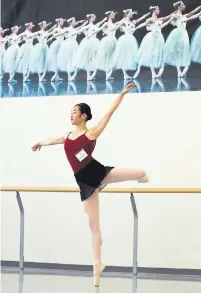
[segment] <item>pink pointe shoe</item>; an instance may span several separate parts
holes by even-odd
[[[99,287],[100,281],[100,277],[102,273],[105,268],[105,265],[99,260],[95,261],[94,262],[93,271],[93,275],[94,285],[95,287]]]

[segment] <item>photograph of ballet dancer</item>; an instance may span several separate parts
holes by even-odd
[[[2,0],[2,25],[0,29],[1,55],[1,98],[12,97],[85,94],[94,93],[118,93],[131,79],[137,83],[134,91],[143,92],[196,91],[201,89],[201,8],[200,1],[181,1],[175,2],[159,0],[157,5],[153,5],[150,0],[142,1],[138,3],[129,0],[123,1],[104,1],[94,4],[91,0],[85,1],[58,1],[54,0],[26,1]]]

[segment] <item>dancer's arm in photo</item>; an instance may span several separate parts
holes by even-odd
[[[77,26],[79,24],[83,24],[79,27],[83,26],[86,21],[87,20],[79,20],[81,21],[77,21],[74,26]]]
[[[168,25],[177,18],[177,15],[176,14],[172,14],[171,18],[167,21],[162,24],[161,27],[162,28],[166,27]]]
[[[108,30],[107,31],[105,34],[107,34],[109,32],[115,31],[119,29],[123,24],[125,22],[125,18],[123,18],[123,19],[113,24],[117,25],[115,27]]]
[[[198,10],[201,10],[201,5],[199,6],[195,9],[189,13],[188,13],[184,15],[188,18],[192,16],[196,13],[200,11]]]
[[[135,20],[132,21],[136,24],[147,18],[150,14],[150,12],[148,12],[148,13]]]
[[[143,23],[137,26],[132,32],[134,32],[139,29],[144,27],[147,26],[152,23],[152,21],[150,18],[148,19]]]
[[[96,24],[96,25],[98,28],[107,21],[107,17],[106,16],[103,20],[97,23]]]
[[[78,29],[77,27],[75,32],[70,34],[70,37],[76,35],[83,33],[87,30],[89,26],[88,21],[86,21],[84,26],[81,27],[83,28],[78,27]]]
[[[96,140],[101,134],[106,127],[110,120],[113,114],[118,107],[121,103],[124,97],[135,85],[135,83],[131,83],[127,85],[119,95],[112,105],[105,114],[98,124],[94,127],[90,129],[89,128],[88,135],[91,140]]]
[[[188,22],[187,21],[195,19],[199,17],[200,15],[201,17],[201,10],[200,12],[189,17],[185,19],[184,18],[184,22]]]
[[[173,12],[167,16],[158,18],[160,19],[160,21],[165,22],[171,18],[173,14],[176,14],[175,10],[174,12]]]

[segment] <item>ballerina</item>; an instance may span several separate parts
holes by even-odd
[[[63,30],[63,32],[59,33],[52,37],[52,38],[57,37],[61,35],[65,36],[66,40],[62,42],[62,44],[58,53],[57,62],[57,68],[58,72],[60,71],[67,72],[68,78],[69,81],[71,79],[71,75],[75,70],[75,58],[78,48],[78,42],[76,41],[77,37],[77,32],[88,24],[88,21],[83,20],[76,22],[75,16],[71,18],[67,20],[68,27]],[[78,27],[75,27],[79,24],[83,24]]]
[[[197,7],[196,9],[189,13],[185,15],[183,15],[183,13],[186,8],[186,7],[182,1],[180,1],[173,4],[176,10],[175,16],[176,18],[172,23],[172,25],[176,26],[176,27],[169,35],[166,41],[165,48],[165,60],[166,64],[173,66],[177,68],[178,77],[182,77],[186,76],[187,73],[191,62],[190,47],[189,37],[186,28],[186,24],[187,20],[201,9],[201,6]],[[184,68],[182,72],[182,67]]]
[[[137,51],[139,46],[138,43],[137,39],[133,36],[133,31],[134,33],[136,24],[145,19],[150,13],[150,12],[137,19],[138,20],[131,21],[132,16],[137,13],[131,9],[127,9],[123,11],[125,19],[125,20],[120,29],[124,34],[117,40],[117,43],[113,58],[113,68],[116,69],[120,69],[123,71],[124,79],[132,79],[132,77],[128,76],[127,71],[130,70],[136,70],[137,65],[136,64],[135,60]]]
[[[164,49],[165,41],[163,36],[161,30],[171,22],[174,17],[174,14],[171,14],[165,17],[158,17],[160,10],[158,6],[152,6],[149,8],[153,15],[143,23],[138,26],[135,30],[137,30],[145,25],[149,32],[145,35],[142,41],[139,49],[136,55],[136,61],[138,65],[138,68],[133,78],[137,78],[141,70],[142,66],[151,68],[152,79],[158,78],[162,76],[164,69]],[[156,74],[156,69],[159,69],[158,74]]]
[[[25,80],[27,80],[31,74],[37,73],[38,75],[39,81],[41,81],[41,76],[44,72],[46,67],[47,53],[48,49],[47,42],[47,38],[50,33],[53,29],[47,30],[47,26],[51,25],[51,22],[47,23],[46,21],[43,21],[39,23],[38,24],[40,28],[41,29],[33,34],[32,38],[37,38],[38,42],[38,43],[34,45],[31,54],[30,58],[29,71],[26,76]]]
[[[25,43],[20,47],[18,57],[17,55],[16,68],[16,72],[23,74],[23,82],[26,82],[31,81],[26,78],[29,71],[29,64],[31,53],[33,46],[33,38],[34,34],[32,31],[34,24],[31,22],[25,24],[25,31],[21,34],[17,36],[19,37],[15,40],[18,42],[25,41]]]
[[[15,75],[17,58],[19,53],[19,45],[20,39],[18,33],[21,27],[22,26],[15,26],[11,28],[11,34],[9,37],[9,46],[5,53],[3,61],[3,64],[4,72],[9,74],[9,76],[8,83],[15,82],[17,81],[13,79]]]
[[[122,19],[122,20],[115,23],[114,22],[117,12],[112,11],[108,11],[104,14],[107,15],[108,21],[101,27],[96,31],[92,34],[96,34],[101,31],[106,35],[100,42],[99,51],[98,49],[96,64],[96,69],[90,79],[93,80],[95,77],[98,70],[103,70],[106,74],[106,80],[114,79],[110,76],[112,76],[113,66],[113,56],[115,51],[117,40],[115,36],[116,32],[121,26],[124,22],[125,18]]]
[[[76,64],[75,62],[76,68],[74,73],[70,80],[71,81],[75,80],[79,70],[81,69],[86,71],[87,73],[87,81],[91,80],[91,72],[95,72],[96,68],[96,58],[100,41],[99,40],[96,36],[95,32],[99,29],[102,24],[106,22],[107,18],[105,18],[99,22],[95,24],[94,24],[96,20],[96,15],[94,14],[90,14],[86,15],[88,21],[88,25],[83,28],[76,33],[81,33],[81,32],[85,34],[85,38],[82,40],[80,44],[75,58],[76,62]]]
[[[60,35],[58,36],[57,36],[55,41],[52,42],[48,50],[47,57],[47,67],[42,76],[41,75],[41,80],[43,80],[46,74],[46,72],[54,72],[54,74],[52,78],[51,77],[51,81],[59,81],[63,80],[63,79],[59,77],[58,72],[57,59],[58,53],[60,49],[62,42],[64,39],[64,35]],[[64,29],[63,27],[66,20],[62,18],[60,18],[55,20],[56,24],[57,24],[55,28],[53,29],[51,33],[53,36],[60,33],[64,31]]]
[[[191,44],[191,59],[193,62],[201,64],[201,24],[194,33],[192,37]],[[188,20],[197,18],[198,16],[200,21],[201,21],[201,12],[199,12],[199,13],[188,18]]]
[[[5,47],[5,45],[8,40],[8,36],[4,37],[4,33],[10,29],[4,29],[4,31],[2,27],[0,27],[0,51],[1,63],[0,68],[1,66],[0,71],[0,79],[2,83],[3,81],[4,70],[3,61],[6,50]]]

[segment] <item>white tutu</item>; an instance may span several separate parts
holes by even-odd
[[[113,58],[113,68],[116,69],[131,70],[135,70],[137,66],[135,61],[136,55],[138,48],[138,43],[135,37],[131,34],[124,34],[118,39],[116,47]]]
[[[87,71],[95,71],[96,69],[96,58],[100,41],[95,37],[87,38],[85,37],[81,42],[78,49],[76,56],[76,67]]]
[[[10,46],[9,46],[5,53],[3,60],[3,64],[4,72],[6,73],[13,74],[15,72],[17,64],[17,60],[19,52],[19,47],[17,43],[14,43]]]
[[[60,49],[60,47],[62,43],[61,39],[57,39],[59,40],[55,40],[50,46],[48,50],[47,57],[47,71],[50,72],[56,72],[57,68],[57,61],[58,53]]]
[[[193,35],[191,43],[191,59],[193,62],[201,64],[201,27],[200,25]]]
[[[62,42],[62,44],[59,51],[57,60],[58,64],[58,67],[59,71],[63,71],[71,73],[75,71],[75,60],[78,48],[78,44],[76,40],[71,38],[68,39]]]
[[[113,69],[113,58],[117,42],[116,37],[112,36],[105,36],[100,42],[99,51],[98,49],[96,64],[97,69],[102,70],[106,72]]]
[[[26,42],[20,47],[18,57],[17,55],[16,68],[16,72],[21,73],[24,75],[26,75],[27,74],[29,70],[29,66],[30,58],[33,46],[31,42]]]
[[[181,15],[176,18],[176,19],[172,21],[172,25],[177,26],[169,35],[166,41],[164,51],[165,49],[165,60],[166,64],[173,65],[171,66],[185,67],[189,66],[191,62],[189,37],[186,28],[186,17],[185,15]]]
[[[141,66],[156,68],[161,68],[164,64],[164,45],[165,43],[164,38],[161,32],[150,32],[146,34],[142,41],[139,49],[136,55],[136,62]]]
[[[47,58],[48,47],[45,41],[44,42],[40,42],[35,45],[32,50],[30,60],[30,65],[29,67],[30,73],[36,73],[40,74],[44,73],[44,72],[46,68],[46,64]]]

